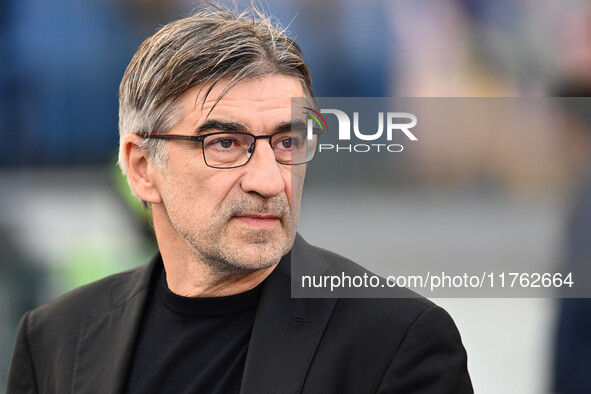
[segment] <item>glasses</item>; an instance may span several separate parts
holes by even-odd
[[[269,135],[256,136],[245,132],[218,132],[195,136],[160,133],[152,133],[148,135],[142,135],[143,138],[148,138],[172,140],[184,140],[201,143],[204,160],[206,165],[213,168],[226,169],[241,167],[248,163],[254,152],[257,139],[268,139],[275,156],[277,162],[284,165],[298,165],[308,163],[314,158],[318,144],[318,139],[321,129],[312,129],[309,134],[307,129],[294,128],[286,130],[281,130]]]

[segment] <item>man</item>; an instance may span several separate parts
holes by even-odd
[[[313,97],[308,69],[297,45],[255,10],[239,15],[211,5],[193,15],[165,26],[142,44],[125,72],[120,89],[120,165],[134,193],[151,209],[160,253],[146,266],[87,285],[25,315],[20,324],[8,382],[8,393],[183,393],[472,393],[466,366],[466,355],[454,323],[444,311],[423,298],[373,299],[291,299],[290,250],[295,249],[318,269],[364,271],[342,258],[306,244],[295,232],[306,165],[316,150],[317,136],[309,139],[291,115],[291,97]]]

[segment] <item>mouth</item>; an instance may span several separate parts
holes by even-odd
[[[262,229],[272,227],[280,223],[281,218],[279,216],[272,214],[264,214],[254,213],[252,214],[243,214],[233,217],[233,219],[246,226],[258,228]]]

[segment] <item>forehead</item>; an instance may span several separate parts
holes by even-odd
[[[269,75],[257,79],[243,81],[232,88],[216,103],[217,99],[229,84],[229,80],[222,80],[215,86],[203,102],[203,98],[209,86],[197,86],[187,91],[181,98],[182,117],[181,123],[197,127],[207,120],[214,119],[224,121],[229,121],[242,123],[252,131],[262,131],[266,128],[272,128],[277,123],[289,121],[291,117],[291,97],[305,97],[305,95],[301,82],[296,78],[282,75]]]

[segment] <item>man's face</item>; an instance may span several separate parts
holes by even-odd
[[[272,267],[291,248],[295,234],[306,165],[288,166],[277,163],[268,139],[258,139],[254,153],[246,165],[231,169],[217,169],[208,167],[203,160],[201,142],[167,140],[168,166],[159,173],[157,182],[166,224],[160,227],[155,223],[159,241],[180,245],[197,260],[221,272],[249,271]],[[181,98],[182,120],[170,130],[170,134],[195,135],[223,131],[210,126],[207,130],[196,132],[203,124],[238,125],[241,130],[256,135],[269,135],[291,122],[291,97],[301,97],[305,95],[300,82],[295,78],[278,75],[271,75],[258,79],[244,82],[234,87],[211,109],[227,83],[223,81],[214,88],[201,108],[202,94],[208,89],[200,86],[190,89]]]

